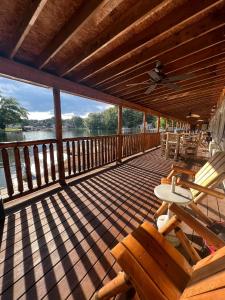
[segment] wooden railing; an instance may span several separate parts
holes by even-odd
[[[88,171],[116,161],[117,157],[117,142],[118,136],[113,135],[111,136],[83,137],[63,139],[64,147],[66,154],[66,160],[64,161],[66,177],[68,177],[86,172]]]
[[[20,142],[12,142],[0,143],[0,175],[1,183],[0,181],[1,194],[4,199],[11,199],[39,189],[59,181],[57,146],[57,139],[49,139],[45,140]],[[103,136],[68,138],[63,139],[63,154],[60,159],[63,159],[65,172],[65,178],[69,178],[89,171],[119,160],[144,151],[160,144],[159,133],[147,133],[143,134],[139,134]],[[122,143],[118,143],[121,138]],[[4,177],[5,182],[1,182]]]

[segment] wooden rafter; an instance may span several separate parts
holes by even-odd
[[[76,34],[76,32],[93,12],[94,8],[95,10],[103,0],[95,0],[93,1],[87,1],[85,5],[80,8],[80,10],[73,15],[68,23],[64,26],[47,47],[41,54],[38,59],[38,61],[35,65],[40,69],[41,69],[49,62],[51,58],[57,54],[66,44],[70,40],[72,36]]]
[[[182,43],[192,39],[198,35],[202,34],[203,28],[205,32],[218,27],[224,24],[225,12],[224,8],[225,4],[223,0],[215,2],[216,3],[193,16],[176,25],[168,30],[160,34],[138,47],[129,52],[126,51],[124,55],[117,53],[116,58],[112,55],[104,59],[99,60],[99,63],[95,62],[95,64],[82,72],[77,73],[75,78],[82,82],[91,82],[90,77],[94,78],[94,82],[102,82],[111,77],[126,71],[134,67],[133,60],[137,61],[136,66],[150,59],[148,57],[153,57],[159,54],[161,50],[165,51],[169,49],[175,48]],[[106,77],[105,71],[107,75]]]
[[[45,5],[47,1],[48,0],[33,0],[35,1],[31,1],[31,3],[28,9],[27,10],[26,14],[21,22],[18,27],[17,31],[13,37],[11,43],[10,47],[8,51],[8,57],[12,59],[16,54],[26,37],[30,31],[33,25],[37,19]]]
[[[150,114],[155,115],[161,115],[161,113],[157,112],[134,103],[131,103],[127,101],[104,93],[85,86],[48,73],[10,60],[0,57],[0,74],[7,77],[23,81],[32,83],[46,87],[54,87],[71,94],[82,96],[91,99],[115,105],[122,105],[122,106],[141,111],[145,111]],[[166,114],[162,116],[169,117],[174,117],[172,116],[167,116]]]

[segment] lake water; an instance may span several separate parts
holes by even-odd
[[[29,131],[25,132],[21,131],[7,132],[0,131],[0,142],[19,141],[37,140],[50,139],[54,139],[55,137],[55,131],[53,130],[42,130],[38,131]],[[80,137],[86,136],[107,135],[111,135],[117,133],[114,131],[102,131],[102,130],[90,132],[89,130],[83,129],[64,129],[63,132],[63,138]],[[5,188],[6,185],[4,172],[3,170],[1,153],[0,155],[0,195],[1,193],[1,188]],[[14,156],[12,151],[8,151],[12,176],[13,177],[15,177]]]

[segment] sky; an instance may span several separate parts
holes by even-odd
[[[29,113],[28,118],[31,119],[40,119],[39,120],[54,117],[52,90],[10,79],[0,77],[0,95],[10,97],[16,98],[19,103],[28,110]],[[65,93],[61,93],[62,119],[70,118],[75,115],[78,116],[85,117],[91,112],[100,112],[110,107],[111,105],[83,98],[78,96],[70,95]]]

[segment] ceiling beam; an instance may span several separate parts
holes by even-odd
[[[196,84],[203,83],[203,84],[209,81],[209,82],[212,80],[225,78],[225,69],[223,72],[217,73],[217,76],[215,71],[205,75],[206,76],[195,77],[192,79],[182,81],[178,81],[177,83],[180,88],[183,89],[190,87],[188,86],[193,86]],[[112,94],[115,96],[121,97],[122,98],[125,96],[136,96],[134,97],[142,96],[148,87],[147,85],[143,87],[145,88],[140,88],[135,90],[129,91],[122,93]],[[157,90],[156,88],[158,94],[160,93],[166,92],[166,93],[171,90],[170,89],[161,85],[163,86],[158,86]],[[153,95],[153,94],[152,92],[151,95]],[[158,95],[156,94],[154,94],[154,95]]]
[[[29,8],[28,8],[24,17],[20,24],[18,25],[17,30],[10,43],[10,49],[8,49],[8,56],[11,60],[14,57],[21,46],[26,37],[30,31],[33,25],[37,19],[44,7],[47,1],[48,0],[32,0],[30,4]]]
[[[217,43],[224,39],[225,26],[224,25],[216,29],[208,32],[196,37],[190,41],[184,43],[171,51],[171,50],[164,51],[159,53],[154,59],[158,59],[162,61],[164,65],[172,61],[185,57],[190,54],[201,50]],[[150,70],[154,61],[150,60],[139,67],[134,66],[133,69],[120,75],[116,76],[112,79],[107,80],[103,83],[93,85],[92,87],[98,87],[102,90],[106,91],[110,91],[110,89],[122,85],[126,82],[129,83],[133,83],[132,79],[141,80],[143,79],[143,75],[146,75],[146,72]],[[140,76],[140,78],[137,77]]]
[[[63,27],[49,44],[46,49],[44,49],[42,53],[40,55],[36,64],[36,66],[40,69],[44,68],[47,63],[64,47],[69,40],[73,37],[83,24],[83,23],[88,21],[88,17],[89,19],[93,13],[94,14],[96,7],[97,9],[103,0],[93,0],[91,1],[85,1],[85,5],[80,7],[80,9],[74,13],[74,14],[70,19]]]
[[[193,84],[191,87],[184,88],[180,91],[177,91],[167,90],[160,93],[154,94],[154,97],[153,94],[142,96],[138,96],[126,97],[122,98],[125,99],[129,101],[133,99],[144,100],[148,98],[150,96],[152,100],[158,99],[162,99],[165,96],[175,95],[179,95],[179,93],[190,92],[194,91],[193,90],[205,88],[211,89],[216,85],[220,85],[218,84],[224,85],[224,84],[225,81],[223,77],[222,79],[212,80],[210,82],[200,83]]]
[[[157,5],[160,4],[161,0],[152,0],[154,1],[144,0],[140,1],[134,0],[125,0],[120,1],[116,0],[112,1],[112,0],[105,4],[105,9],[107,5],[111,7],[110,10],[108,9],[109,14],[107,27],[101,28],[102,33],[98,36],[97,40],[95,39],[86,45],[85,50],[71,59],[64,67],[61,71],[61,76],[64,76],[85,62],[98,52],[107,47],[108,47],[109,43],[113,43],[113,41],[120,39],[127,32],[133,27],[133,23],[138,19],[144,14],[152,9]],[[97,17],[98,19],[102,16],[99,13]]]
[[[98,101],[115,105],[121,105],[125,107],[144,112],[154,115],[167,117],[174,118],[173,116],[169,116],[166,114],[162,114],[158,112],[137,104],[121,99],[88,87],[54,75],[48,73],[34,68],[23,64],[18,63],[2,57],[0,57],[0,74],[3,76],[14,79],[29,83],[31,83],[45,87],[55,87],[65,92],[75,95]]]
[[[119,55],[117,58],[113,57],[113,52],[108,57],[99,59],[98,63],[95,61],[91,67],[89,64],[88,68],[76,74],[75,80],[76,79],[81,82],[92,84],[91,78],[93,78],[93,84],[103,82],[107,79],[127,71],[134,67],[134,60],[137,67],[152,58],[153,60],[163,48],[164,51],[174,48],[175,49],[178,45],[186,42],[205,32],[216,28],[224,24],[225,14],[225,4],[223,0],[220,0],[191,17],[170,28],[166,31],[156,36],[140,46],[125,54],[123,56]]]

